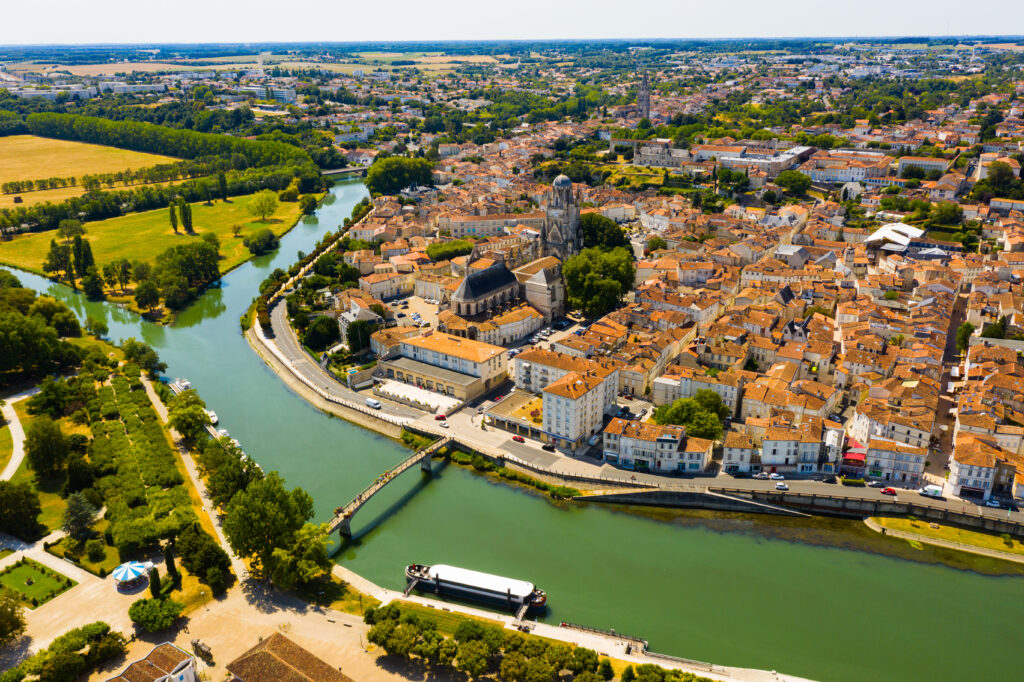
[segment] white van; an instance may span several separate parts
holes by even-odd
[[[377,409],[382,409],[382,405],[380,401],[376,399],[372,398],[366,398],[366,404],[372,408]]]

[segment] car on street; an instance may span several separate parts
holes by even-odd
[[[824,483],[829,484],[835,484],[838,482],[837,481],[836,477],[832,475],[827,475],[823,480]]]
[[[502,400],[505,396],[502,394],[496,395],[493,399],[494,402],[498,402]]]
[[[991,499],[986,500],[984,504],[986,507],[995,508],[1001,508],[1000,504],[997,500],[989,498]]]
[[[783,475],[778,473],[773,472],[768,475],[769,479],[779,481],[784,480],[784,476]]]
[[[449,428],[449,425],[447,421],[443,421],[440,425],[441,427],[446,429]]]
[[[881,494],[896,496],[897,492],[894,488],[890,487],[885,487],[880,490]]]
[[[442,413],[440,414],[435,415],[434,419],[437,421],[445,421],[447,417],[446,416],[446,415]]]
[[[482,406],[477,408],[477,414],[481,414],[484,412],[484,408]]]
[[[738,471],[733,472],[729,472],[731,476],[736,479],[747,479],[751,478],[751,474],[748,472]]]
[[[524,437],[518,435],[514,435],[512,438],[513,441],[520,443],[525,443],[525,441]]]
[[[783,482],[777,482],[775,488],[776,486],[776,490],[782,491],[786,491],[790,489],[789,488],[787,484]]]
[[[767,480],[769,477],[767,473],[763,472],[760,472],[753,475],[753,478],[759,480]]]
[[[550,443],[545,443],[542,445],[542,449],[550,452],[554,452],[556,448],[554,444]]]
[[[880,481],[874,480],[870,481],[867,485],[870,487],[875,488],[880,488],[884,486],[884,484]]]

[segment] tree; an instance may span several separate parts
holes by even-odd
[[[630,665],[625,668],[620,678],[621,682],[633,682],[637,679],[636,674],[634,668]]]
[[[67,505],[62,516],[62,529],[70,536],[75,539],[83,539],[88,532],[91,525],[95,519],[98,510],[88,500],[83,493],[78,492],[68,496]]]
[[[400,156],[394,156],[377,160],[368,170],[365,183],[372,194],[392,195],[412,185],[430,185],[432,178],[432,165],[430,161],[424,158],[412,158]]]
[[[610,661],[608,658],[601,658],[598,668],[598,673],[603,680],[610,682],[614,677],[614,671]]]
[[[1007,316],[1003,315],[994,323],[984,328],[980,335],[983,338],[1005,339],[1007,327],[1009,323]]]
[[[53,419],[58,419],[64,416],[68,404],[72,397],[72,391],[67,381],[62,377],[49,376],[43,379],[39,386],[39,391],[26,402],[27,410],[30,415],[46,415]]]
[[[179,233],[178,232],[178,221],[176,209],[175,205],[173,203],[169,205],[169,221],[172,229],[175,234]]]
[[[317,209],[317,200],[315,196],[311,195],[303,195],[300,200],[300,209],[303,214],[311,214]]]
[[[946,225],[956,225],[961,223],[963,219],[963,209],[959,204],[952,202],[944,201],[932,206],[932,218],[937,224]]]
[[[59,426],[47,416],[40,416],[32,420],[26,429],[25,452],[29,468],[33,470],[39,478],[51,476],[64,467],[68,456],[68,443]]]
[[[197,460],[207,479],[207,490],[214,503],[219,506],[226,506],[235,495],[254,481],[262,478],[262,471],[251,459],[244,457],[244,453],[227,437],[211,439],[204,446]]]
[[[254,194],[247,211],[252,215],[258,217],[261,222],[266,222],[268,217],[274,213],[278,207],[278,197],[272,190],[263,190]]]
[[[194,389],[189,389],[173,397],[168,405],[169,425],[181,434],[186,443],[190,445],[197,442],[211,423],[205,404]]]
[[[96,267],[90,267],[85,273],[82,279],[82,288],[83,292],[90,301],[99,301],[105,298],[103,286],[103,280],[97,272]]]
[[[369,347],[370,343],[370,337],[376,329],[376,325],[364,320],[356,320],[349,324],[346,330],[346,342],[351,353],[357,353]]]
[[[132,604],[129,610],[129,618],[146,632],[152,633],[161,631],[171,627],[184,609],[184,605],[170,599],[151,599],[139,599]]]
[[[78,278],[83,278],[88,270],[96,265],[94,259],[88,240],[83,239],[81,235],[75,235],[72,244],[72,253],[74,268],[76,274]]]
[[[261,228],[243,238],[243,243],[253,255],[262,255],[277,248],[279,243],[277,236],[268,228]]]
[[[787,170],[780,173],[775,179],[775,183],[786,190],[790,194],[795,196],[804,195],[811,186],[811,181],[809,177],[798,171]]]
[[[91,316],[87,316],[85,327],[88,332],[99,338],[105,337],[109,331],[108,326],[102,321]]]
[[[242,225],[238,223],[234,223],[231,227],[231,232],[233,237],[237,238],[241,234],[242,230]]]
[[[66,244],[60,244],[55,240],[51,240],[50,247],[47,257],[43,264],[43,271],[47,273],[63,273],[63,278],[73,285],[73,268],[71,248]]]
[[[487,672],[489,665],[489,652],[487,647],[483,642],[476,640],[462,642],[458,646],[458,652],[455,661],[455,668],[471,677],[478,677]]]
[[[160,361],[158,355],[154,349],[146,343],[138,341],[133,337],[130,337],[121,343],[120,347],[124,354],[127,362],[133,363],[145,370],[152,377],[166,370],[166,364]]]
[[[12,591],[0,586],[0,650],[19,638],[24,632],[26,628],[26,623],[23,613],[24,608],[20,599]]]
[[[173,580],[179,576],[179,572],[175,564],[174,549],[174,544],[167,544],[164,548],[165,566],[168,576]]]
[[[38,495],[28,483],[13,483],[9,481],[0,481],[0,531],[14,535],[20,538],[28,538],[33,536],[39,531],[38,517],[42,510]]]
[[[220,575],[222,586],[226,581],[227,573],[230,567],[230,558],[213,537],[206,533],[197,522],[190,526],[186,526],[179,534],[176,543],[176,549],[180,553],[182,565],[193,575],[201,576]],[[216,595],[221,592],[213,584],[208,582]]]
[[[264,478],[251,484],[247,489],[236,494],[229,504],[223,526],[224,533],[234,551],[240,556],[250,559],[256,573],[273,564],[273,551],[279,548],[289,549],[296,545],[297,533],[313,515],[313,501],[310,495],[300,488],[286,491],[282,480],[276,472],[272,472]]]
[[[226,176],[225,172],[221,171],[217,173],[218,190],[221,201],[226,202],[227,200],[228,188]]]
[[[194,234],[192,220],[191,205],[185,201],[181,201],[178,206],[181,226],[187,234]]]
[[[145,310],[150,311],[160,303],[160,293],[155,283],[149,280],[140,283],[136,288],[134,294],[134,300],[139,307]]]
[[[332,563],[327,554],[327,524],[317,525],[306,523],[295,534],[295,538],[291,545],[286,547],[278,547],[273,550],[267,572],[273,583],[282,589],[289,590],[299,585],[307,584],[330,570]]]
[[[622,228],[614,221],[596,212],[585,213],[580,219],[584,247],[597,247],[605,250],[628,246],[628,241]]]
[[[959,353],[964,353],[969,347],[970,339],[975,330],[974,325],[966,321],[958,327],[956,334],[956,347]]]
[[[624,248],[617,248],[610,251],[603,251],[598,248],[587,248],[580,253],[567,259],[563,269],[569,305],[574,308],[583,310],[589,317],[595,317],[606,313],[617,305],[625,292],[632,288],[635,270],[631,252]]]
[[[474,247],[474,242],[467,239],[457,239],[447,241],[439,242],[428,245],[426,252],[428,256],[433,261],[437,262],[445,260],[450,260],[457,257],[471,253]]]
[[[663,238],[655,236],[649,240],[647,246],[648,252],[652,252],[668,248],[667,242]]]
[[[149,571],[149,589],[151,596],[155,599],[159,599],[161,595],[161,581],[158,569],[154,566]]]
[[[60,221],[57,232],[57,236],[67,242],[76,236],[80,236],[85,234],[85,229],[80,221],[72,219],[65,219]]]

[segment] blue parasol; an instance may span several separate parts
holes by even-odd
[[[138,578],[146,572],[146,568],[141,562],[135,561],[132,561],[122,564],[113,570],[112,575],[115,580],[119,582],[125,582],[134,580]]]

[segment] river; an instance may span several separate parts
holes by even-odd
[[[380,585],[399,589],[405,564],[444,562],[532,580],[549,593],[548,621],[570,621],[648,638],[652,650],[721,664],[769,669],[822,680],[1013,679],[1019,665],[1017,628],[1024,620],[1024,578],[999,578],[851,550],[767,537],[756,524],[735,523],[728,532],[702,521],[666,522],[590,506],[556,505],[532,493],[493,482],[457,467],[435,465],[436,477],[426,481],[416,467],[375,497],[355,519],[356,540],[342,548],[336,559]],[[89,303],[78,294],[30,273],[16,272],[25,285],[66,301],[83,318],[87,314],[107,322],[112,340],[135,336],[154,346],[168,366],[169,377],[188,377],[226,428],[266,470],[278,469],[288,482],[312,493],[320,520],[408,453],[390,440],[313,409],[269,370],[241,336],[238,320],[271,270],[294,263],[298,251],[310,252],[324,232],[336,229],[366,191],[358,181],[339,183],[315,218],[299,224],[282,239],[281,249],[234,270],[167,328],[152,324],[107,303]]]

